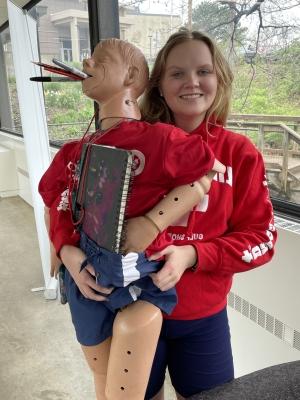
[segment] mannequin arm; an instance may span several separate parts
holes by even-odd
[[[50,276],[53,277],[57,278],[58,271],[61,264],[62,264],[61,260],[57,257],[55,249],[52,243],[49,238],[50,248],[50,264],[51,262],[50,269]],[[44,217],[46,228],[49,236],[50,223],[50,219],[49,208],[45,206],[44,211]]]
[[[201,201],[210,188],[211,184],[211,179],[206,176],[188,185],[180,186],[174,189],[146,214],[146,218],[149,218],[156,226],[158,231],[161,232],[177,220],[187,212],[189,211]]]
[[[126,233],[126,238],[122,250],[126,253],[133,251],[138,252],[142,252],[150,245],[160,232],[161,232],[195,207],[203,199],[205,194],[209,191],[213,177],[216,173],[212,171],[207,175],[203,177],[199,180],[191,184],[179,186],[171,191],[155,206],[144,216],[134,218],[127,220]]]

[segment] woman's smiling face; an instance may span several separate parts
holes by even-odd
[[[160,89],[166,102],[173,113],[176,125],[188,131],[195,129],[204,119],[207,111],[214,101],[217,91],[217,78],[214,67],[211,53],[207,45],[203,42],[199,40],[189,40],[174,47],[170,52],[167,58],[164,73],[160,83]]]

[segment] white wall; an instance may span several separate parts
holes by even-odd
[[[276,251],[274,258],[269,264],[248,272],[235,275],[232,291],[236,300],[240,303],[241,298],[245,305],[247,301],[258,309],[261,317],[260,321],[256,321],[236,310],[239,305],[235,300],[234,307],[228,307],[236,374],[238,376],[272,365],[300,359],[300,345],[299,341],[300,323],[300,264],[299,259],[300,237],[300,225],[298,234],[278,227],[278,240],[275,247]],[[268,317],[270,324],[265,323]],[[272,318],[274,316],[274,325]]]
[[[8,134],[0,130],[0,197],[20,196],[25,201],[32,206],[32,197],[30,188],[29,175],[23,138]],[[51,153],[52,159],[57,150],[57,149],[52,148]]]

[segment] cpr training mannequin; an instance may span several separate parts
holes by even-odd
[[[125,248],[126,252],[136,250],[143,251],[158,236],[158,243],[166,245],[165,238],[163,230],[200,201],[209,188],[210,180],[206,177],[196,180],[211,170],[215,159],[198,137],[189,137],[176,128],[162,124],[150,125],[139,122],[140,114],[136,99],[142,94],[148,79],[148,69],[144,58],[136,48],[128,43],[115,39],[103,41],[97,45],[92,57],[84,62],[84,69],[91,77],[83,81],[83,92],[100,104],[100,117],[101,131],[96,134],[96,143],[114,145],[132,150],[137,150],[145,156],[144,171],[134,178],[132,202],[136,202],[128,212],[128,218],[146,214],[142,218],[146,236],[137,245],[135,237]],[[85,356],[94,374],[97,399],[143,399],[162,321],[161,311],[157,306],[146,301],[138,300],[110,318],[113,325],[113,335],[95,343],[81,343]],[[78,233],[74,231],[71,221],[69,208],[61,206],[66,184],[74,175],[73,165],[77,163],[79,142],[70,142],[62,148],[41,180],[39,189],[47,207],[50,211],[50,238],[67,269],[80,301],[81,310],[86,318],[94,303],[100,308],[106,309],[102,301],[107,300],[99,293],[109,293],[106,289],[95,283],[93,266],[89,265],[80,272],[80,267],[87,257],[78,247]],[[164,143],[164,154],[155,155]],[[189,148],[187,160],[180,153]],[[131,225],[129,220],[128,238],[130,238]],[[68,299],[71,310],[74,299]],[[155,208],[154,206],[159,199],[163,200]],[[72,313],[74,325],[77,317]],[[84,328],[88,329],[90,324],[86,323]],[[91,320],[100,314],[95,313]],[[153,184],[152,177],[158,181]],[[218,171],[224,172],[221,166]],[[85,299],[96,300],[92,302]]]

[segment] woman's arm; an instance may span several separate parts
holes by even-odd
[[[247,158],[242,162],[242,167],[236,177],[235,189],[233,196],[234,205],[232,214],[228,223],[231,228],[223,235],[205,242],[198,240],[190,241],[191,245],[177,246],[172,245],[160,252],[152,255],[149,259],[157,259],[165,254],[165,266],[156,274],[152,274],[153,282],[162,290],[166,290],[175,285],[179,280],[186,269],[190,268],[197,273],[196,271],[212,273],[212,272],[230,274],[246,271],[260,266],[270,261],[274,254],[274,247],[277,237],[273,219],[273,210],[267,186],[264,164],[261,155],[259,153]]]
[[[193,243],[197,251],[198,259],[198,268],[203,271],[227,273],[232,274],[238,272],[244,272],[263,265],[271,260],[274,254],[274,247],[277,237],[277,233],[274,224],[273,208],[270,200],[264,163],[260,152],[256,152],[243,158],[236,175],[234,184],[233,201],[233,210],[228,224],[229,228],[224,235],[206,242],[197,241]]]

